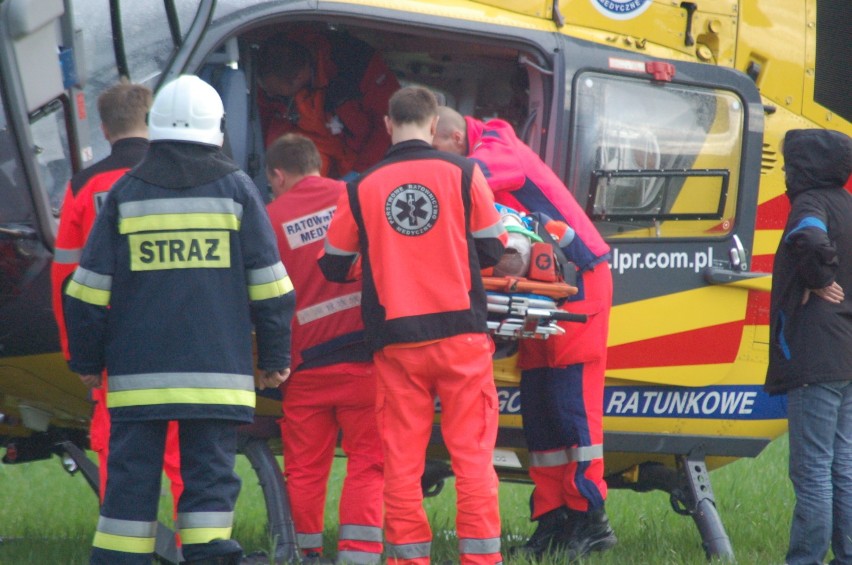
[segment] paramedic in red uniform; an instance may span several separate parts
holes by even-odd
[[[377,410],[385,457],[385,554],[391,564],[429,564],[432,534],[422,503],[421,477],[433,423],[435,395],[440,398],[442,435],[451,456],[457,491],[457,529],[461,564],[501,564],[498,483],[492,460],[498,423],[498,405],[492,370],[493,343],[486,332],[486,300],[479,269],[495,265],[503,252],[507,236],[483,175],[472,161],[434,150],[430,145],[437,121],[437,102],[431,91],[420,87],[405,87],[392,96],[386,122],[393,144],[383,161],[348,185],[330,225],[320,265],[327,279],[344,282],[363,272],[362,312],[369,346],[373,349],[379,387]]]
[[[317,263],[328,227],[340,197],[345,191],[345,183],[320,176],[320,156],[312,140],[292,132],[276,140],[266,151],[267,176],[275,199],[266,207],[275,230],[282,260],[291,277],[296,294],[296,310],[292,327],[292,375],[282,387],[284,415],[281,422],[286,482],[299,546],[307,556],[321,556],[327,486],[339,432],[343,432],[342,447],[348,459],[339,508],[338,561],[363,564],[380,563],[382,550],[382,495],[383,483],[382,450],[375,417],[376,380],[370,352],[366,345],[361,317],[361,283],[339,284],[324,281]]]
[[[565,310],[589,316],[586,323],[560,323],[567,333],[544,340],[521,340],[518,366],[522,370],[521,397],[525,435],[530,454],[530,475],[535,485],[532,500],[532,519],[539,522],[536,531],[521,551],[540,556],[550,547],[567,551],[573,559],[589,552],[608,549],[617,542],[604,511],[607,488],[604,478],[602,417],[608,324],[612,298],[612,279],[608,263],[609,248],[568,189],[537,155],[517,137],[510,124],[498,118],[485,123],[470,117],[464,117],[451,108],[441,107],[437,134],[433,143],[437,148],[468,156],[482,168],[497,202],[519,211],[541,213],[572,228],[559,244],[568,259],[576,265],[578,293],[565,303]]]
[[[61,346],[67,360],[69,356],[67,335],[62,304],[63,291],[79,262],[82,251],[99,209],[108,191],[123,174],[142,160],[148,147],[148,129],[145,121],[152,99],[151,90],[141,84],[119,83],[104,91],[98,98],[98,109],[103,134],[111,146],[111,155],[73,176],[69,183],[61,211],[53,263],[51,267],[53,308],[59,331]],[[99,498],[102,502],[108,474],[107,464],[110,421],[106,404],[106,380],[102,380],[102,386],[91,390],[94,405],[90,427],[90,448],[98,454],[99,470]],[[168,446],[164,460],[164,468],[170,480],[175,508],[182,489],[182,482],[179,471],[179,455],[176,422],[169,426]]]
[[[382,159],[391,142],[383,122],[390,96],[399,88],[399,83],[378,52],[364,42],[344,32],[324,31],[306,26],[296,31],[276,34],[265,41],[259,50],[257,68],[259,85],[258,104],[265,142],[267,146],[284,133],[300,133],[314,141],[322,157],[321,175],[339,178],[353,171],[362,172]]]

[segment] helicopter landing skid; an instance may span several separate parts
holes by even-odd
[[[670,501],[675,512],[692,517],[702,538],[702,545],[708,558],[731,562],[735,561],[732,546],[716,507],[709,472],[706,466],[704,452],[694,452],[676,456],[680,488],[676,487],[670,491]]]
[[[731,563],[735,562],[733,549],[717,509],[703,452],[694,450],[687,454],[673,454],[676,461],[676,469],[660,463],[642,463],[628,471],[605,478],[610,488],[625,488],[640,492],[660,490],[669,494],[671,507],[678,514],[692,517],[699,531],[702,541],[702,546],[708,559]]]

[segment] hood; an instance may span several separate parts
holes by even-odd
[[[497,118],[490,119],[486,122],[477,119],[469,116],[465,116],[465,120],[467,128],[468,144],[468,154],[473,153],[482,139],[482,137],[487,135],[509,139],[516,137],[513,126],[504,120]],[[484,131],[487,125],[488,131]]]
[[[156,141],[151,143],[144,160],[127,174],[151,184],[165,188],[178,189],[203,185],[225,176],[239,169],[218,147],[209,145],[174,141]]]
[[[852,175],[852,138],[841,132],[822,129],[801,129],[788,131],[785,136],[783,147],[784,165],[786,178],[787,194],[791,200],[797,195],[809,190],[831,188],[842,189]]]

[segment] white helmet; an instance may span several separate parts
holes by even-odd
[[[222,146],[224,139],[224,107],[220,96],[213,87],[195,75],[181,75],[162,87],[155,97],[148,117],[149,137],[151,141],[164,140],[190,142],[209,145]]]

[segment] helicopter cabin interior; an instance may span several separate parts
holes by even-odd
[[[263,155],[262,142],[255,103],[258,87],[253,71],[260,45],[270,36],[295,30],[303,31],[307,25],[330,34],[347,34],[365,42],[379,52],[402,86],[421,85],[433,89],[441,103],[455,108],[463,114],[484,118],[501,118],[512,124],[520,136],[536,150],[540,149],[544,120],[545,94],[553,89],[545,85],[551,74],[543,57],[531,50],[501,42],[432,33],[428,35],[414,35],[408,31],[387,31],[357,26],[299,22],[288,22],[255,28],[227,40],[208,56],[198,74],[218,89],[226,106],[226,151],[253,177],[260,188],[265,187],[262,162]]]

